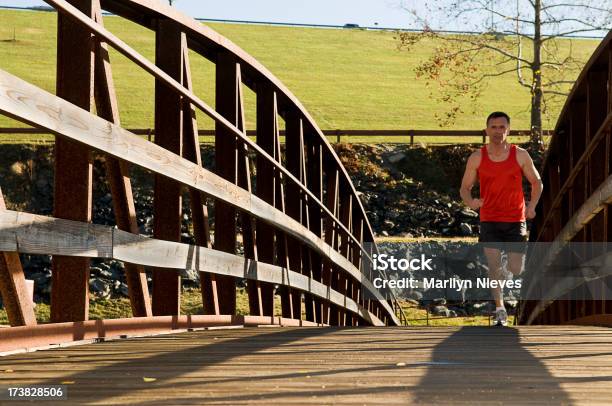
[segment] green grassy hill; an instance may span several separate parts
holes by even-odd
[[[231,24],[207,24],[236,43],[256,58],[283,82],[301,101],[322,129],[438,129],[433,113],[440,110],[422,80],[416,80],[414,66],[427,57],[436,43],[426,43],[414,52],[398,52],[394,33],[373,31],[280,27]],[[55,69],[56,13],[1,10],[0,15],[0,67],[50,91],[54,91]],[[129,128],[153,126],[153,79],[119,54],[112,52],[111,57],[119,102],[122,124]],[[498,77],[479,102],[484,114],[460,116],[453,129],[482,129],[483,116],[490,110],[505,110],[514,117],[513,128],[528,128],[529,94],[520,88],[513,76]],[[105,26],[148,58],[154,60],[154,36],[152,32],[117,17],[105,17]],[[214,65],[192,53],[191,62],[196,94],[213,106]],[[582,60],[586,61],[599,42],[595,40],[575,40],[573,45]],[[247,128],[254,128],[254,95],[247,90]],[[200,128],[211,128],[212,121],[199,114]],[[553,126],[558,112],[558,106],[550,115],[545,127]],[[0,126],[14,126],[15,122],[0,116]],[[560,41],[559,48],[568,47],[567,41]]]

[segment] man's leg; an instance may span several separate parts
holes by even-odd
[[[523,252],[508,252],[508,267],[509,269],[515,277],[519,276],[523,270],[524,265],[525,255]]]
[[[483,249],[489,268],[488,275],[491,280],[501,280],[503,279],[501,267],[501,253],[500,249],[485,247]],[[504,307],[501,289],[499,287],[491,288],[492,295],[495,301],[496,309]]]

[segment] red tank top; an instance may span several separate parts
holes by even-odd
[[[493,161],[489,158],[486,146],[481,147],[481,161],[478,169],[478,173],[480,186],[480,198],[484,201],[480,211],[480,221],[501,222],[520,222],[525,221],[525,204],[522,185],[522,172],[516,157],[516,146],[512,145],[507,159],[503,161],[497,162]]]

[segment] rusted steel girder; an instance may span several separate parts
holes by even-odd
[[[554,131],[542,170],[544,190],[532,228],[530,241],[551,243],[551,247],[543,264],[551,264],[566,245],[572,243],[607,243],[612,235],[612,219],[609,213],[609,206],[612,202],[611,150],[610,139],[612,131],[612,91],[609,85],[612,80],[612,31],[603,40],[579,76],[563,109]],[[597,277],[583,278],[579,283],[574,279],[561,280],[553,286],[545,286],[541,283],[533,283],[523,294],[531,298],[536,291],[544,297],[540,300],[526,300],[521,303],[519,322],[525,324],[557,324],[577,322],[610,325],[610,319],[604,315],[612,310],[612,299],[608,286],[612,286],[612,278],[603,265],[599,265]],[[602,251],[601,256],[593,258],[591,262],[605,264],[606,253]],[[591,250],[587,244],[582,244],[579,249]],[[544,276],[548,269],[544,267],[540,271]],[[576,273],[583,266],[577,264]],[[593,253],[583,252],[591,258]]]
[[[96,0],[79,1],[49,0],[64,21],[69,21],[89,43],[90,65],[83,66],[93,80],[99,119],[88,113],[92,106],[85,106],[85,90],[93,91],[90,83],[76,94],[85,113],[1,71],[0,81],[10,92],[0,94],[0,111],[57,134],[60,145],[74,145],[89,158],[92,148],[107,154],[108,174],[119,228],[136,237],[137,232],[127,162],[149,170],[155,175],[154,233],[159,250],[141,251],[156,246],[145,244],[121,259],[126,261],[134,315],[179,315],[180,281],[177,264],[167,257],[180,254],[181,198],[183,190],[189,190],[194,234],[197,246],[188,249],[211,258],[199,258],[195,269],[200,272],[204,311],[215,316],[236,313],[236,278],[248,278],[250,310],[253,315],[271,317],[274,313],[275,284],[279,289],[283,317],[301,320],[303,294],[305,319],[322,325],[399,324],[389,298],[384,298],[361,273],[362,262],[371,260],[363,241],[372,242],[374,237],[361,203],[347,173],[325,137],[297,99],[264,67],[229,41],[191,19],[162,4],[127,0],[102,1],[102,8],[156,31],[156,64],[150,62],[103,27],[100,9]],[[120,128],[106,45],[112,46],[155,78],[155,146]],[[74,294],[82,300],[71,307],[56,299],[64,320],[86,320],[87,287],[80,283],[87,276],[89,257],[116,258],[99,251],[93,256],[86,251],[59,250],[52,243],[46,250],[67,263],[80,263]],[[216,63],[215,109],[209,106],[193,93],[188,49]],[[197,141],[196,108],[215,121],[215,174],[203,168]],[[258,101],[256,142],[246,136],[242,90],[243,83],[254,91]],[[18,89],[34,104],[62,107],[62,118],[53,117],[14,102],[10,93]],[[76,221],[90,222],[91,180],[76,187],[87,192],[72,195],[80,204]],[[230,262],[238,268],[219,271],[218,254],[234,256],[241,241],[244,249],[244,263]],[[153,301],[151,310],[142,266],[153,266]],[[208,227],[207,196],[215,202],[214,245]],[[287,151],[281,151],[279,120],[285,120]],[[48,238],[56,238],[60,223],[54,223]],[[364,289],[379,300],[363,300]],[[89,163],[78,170],[82,180]],[[29,252],[26,247],[14,246],[15,251]],[[63,86],[68,77],[58,76]],[[164,244],[175,248],[164,252]],[[185,264],[195,259],[187,255]]]

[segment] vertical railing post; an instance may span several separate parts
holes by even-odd
[[[341,182],[339,190],[340,220],[345,227],[352,233],[352,222],[353,200],[350,189],[345,182]],[[350,289],[354,281],[352,277],[343,272],[338,275],[338,291],[346,296],[351,297],[352,293]],[[350,261],[352,253],[350,248],[352,245],[350,235],[344,231],[340,232],[339,252]],[[339,308],[339,325],[353,324],[351,318],[347,316],[346,312]]]
[[[180,96],[161,81],[155,80],[155,144],[160,146],[178,155],[182,155],[183,126],[182,115],[182,101]],[[154,237],[160,239],[171,241],[180,241],[181,229],[181,200],[182,185],[161,175],[156,175],[154,190]],[[169,20],[159,19],[156,29],[156,65],[181,83],[184,74],[183,59],[183,48],[185,40],[185,35],[177,24]],[[181,279],[178,271],[170,269],[153,269],[152,310],[154,315],[176,315],[180,314]]]
[[[238,123],[240,112],[238,106],[238,87],[237,83],[238,71],[238,63],[234,55],[226,51],[222,51],[217,54],[216,69],[216,89],[215,93],[216,109],[223,117],[233,123]],[[237,173],[237,146],[236,136],[217,121],[215,127],[215,169],[218,175],[235,184],[238,184]],[[217,200],[215,204],[215,222],[214,245],[215,249],[234,254],[236,250],[236,211],[232,206]],[[217,295],[218,309],[209,309],[206,311],[224,314],[234,314],[236,309],[236,282],[233,277],[217,276],[207,281],[209,293]]]
[[[364,246],[362,236],[363,238],[363,231],[364,223],[361,212],[355,209],[351,220],[353,225],[352,226],[353,233],[358,243],[352,244],[351,248],[352,252],[352,262],[359,271],[362,279],[353,282],[352,287],[352,298],[365,309],[367,309],[367,302],[363,299],[361,281],[366,278],[362,261],[363,259],[363,255],[361,249]],[[360,321],[356,315],[352,315],[352,325],[355,326],[359,325]]]
[[[334,216],[338,217],[339,187],[339,170],[331,164],[327,163],[326,168],[327,177],[326,200],[326,205],[329,210]],[[326,217],[324,238],[326,243],[333,249],[338,250],[338,235],[337,226],[331,217]],[[329,288],[336,290],[337,286],[337,277],[338,271],[330,262],[326,260],[323,265],[323,272],[322,276],[323,282]],[[331,325],[338,325],[338,311],[337,306],[329,303],[325,303],[324,308],[324,314],[323,321]]]
[[[93,97],[94,47],[93,37],[88,29],[64,14],[58,13],[57,71],[56,94],[71,103],[90,112]],[[56,136],[55,145],[54,217],[87,222],[91,222],[92,206],[92,156],[90,148]],[[89,270],[90,262],[88,258],[53,256],[52,264],[51,322],[83,321],[88,319],[89,299]],[[92,0],[68,0],[71,4],[92,18]]]
[[[323,154],[321,142],[311,135],[306,137],[307,163],[307,179],[309,188],[317,198],[321,201],[323,194]],[[321,209],[317,203],[308,199],[308,220],[310,229],[317,237],[322,238],[322,216]],[[311,251],[308,258],[310,269],[310,277],[317,281],[322,282],[322,260],[318,253]],[[323,316],[322,300],[318,298],[313,298],[312,301],[314,314],[312,316],[318,323],[324,323],[322,316]],[[307,306],[307,314],[310,311]]]
[[[276,103],[276,93],[271,84],[262,83],[257,86],[257,144],[271,156],[275,156],[277,132],[278,134]],[[275,204],[276,193],[281,192],[276,190],[275,171],[273,164],[264,157],[258,155],[256,161],[256,195],[271,205]],[[268,283],[259,282],[249,288],[249,301],[252,314],[264,316],[272,316],[274,312],[274,286]],[[262,222],[257,222],[256,234],[257,238],[259,260],[271,264],[275,263],[275,243],[278,248],[279,241],[275,241],[276,234],[274,228]]]
[[[290,111],[286,117],[285,151],[287,168],[301,183],[305,185],[305,175],[303,170],[304,162],[304,149],[302,119],[296,112]],[[298,222],[307,227],[306,219],[304,213],[305,200],[303,197],[303,193],[299,187],[292,182],[288,182],[286,186],[286,206],[287,214]],[[303,258],[307,248],[294,238],[287,237],[288,248],[289,268],[294,271],[304,274],[305,270]],[[301,295],[295,293],[292,298],[294,314],[293,317],[301,319]],[[305,295],[305,303],[307,303],[306,298],[309,295]]]

